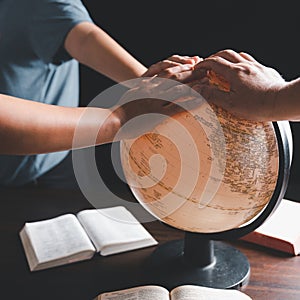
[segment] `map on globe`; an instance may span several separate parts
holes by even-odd
[[[255,219],[268,203],[274,191],[277,181],[279,169],[279,157],[277,141],[272,122],[252,122],[237,118],[220,108],[212,105],[204,104],[191,111],[185,111],[171,118],[167,118],[150,133],[135,138],[121,141],[121,162],[125,177],[130,188],[137,201],[149,212],[159,220],[169,225],[189,232],[212,233],[219,232],[243,226]]]

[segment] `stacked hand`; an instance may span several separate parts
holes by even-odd
[[[209,84],[207,77],[202,79],[195,88],[198,92],[202,94],[207,101],[219,105],[240,117],[255,120],[272,120],[276,119],[277,111],[278,107],[277,102],[278,93],[288,84],[275,69],[262,65],[250,55],[246,53],[238,53],[232,50],[223,50],[205,59],[196,66],[195,72],[202,72],[206,70],[212,70],[223,77],[230,84],[230,92],[221,91],[217,86]]]
[[[209,102],[222,107],[238,117],[257,121],[300,120],[300,103],[299,99],[300,89],[300,78],[290,82],[285,81],[276,69],[263,65],[247,53],[242,52],[238,53],[232,50],[222,50],[204,59],[197,56],[193,57],[175,55],[151,66],[141,79],[139,84],[125,94],[121,102],[129,102],[134,99],[140,99],[140,105],[126,105],[122,111],[124,122],[137,115],[151,113],[160,113],[165,116],[175,114],[185,109],[199,105],[204,102],[199,100],[199,93]],[[229,89],[224,89],[219,85],[213,84],[209,74],[216,74],[223,82],[228,83]],[[192,95],[189,87],[198,92]]]
[[[150,130],[167,117],[177,114],[186,109],[189,109],[201,104],[202,99],[200,100],[197,93],[191,93],[191,88],[183,83],[187,79],[191,78],[195,65],[202,60],[197,56],[193,57],[174,55],[167,59],[152,65],[148,70],[141,78],[135,80],[135,85],[123,95],[116,107],[113,108],[113,113],[121,122],[122,129],[118,138],[130,138],[144,133]]]

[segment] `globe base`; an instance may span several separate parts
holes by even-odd
[[[193,241],[197,234],[192,234],[192,239],[187,232],[188,236],[185,240],[178,240],[169,242],[158,247],[147,260],[145,268],[146,280],[149,284],[155,284],[163,286],[170,290],[180,285],[188,284],[205,286],[207,287],[227,289],[241,289],[247,285],[250,275],[250,265],[246,256],[235,248],[220,241],[216,241],[206,240],[201,238],[197,240],[193,248]]]

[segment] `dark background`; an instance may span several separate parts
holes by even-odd
[[[103,29],[146,66],[148,66],[173,54],[207,56],[219,50],[228,48],[249,53],[262,63],[277,69],[287,81],[298,78],[300,71],[299,56],[300,52],[299,37],[299,21],[300,13],[296,6],[297,1],[239,1],[235,0],[219,1],[169,1],[165,0],[155,1],[117,1],[83,0],[95,23]],[[109,79],[81,65],[81,104],[85,105],[102,91],[116,83]],[[300,123],[290,123],[294,140],[294,154],[289,184],[286,197],[292,199],[300,201],[300,187],[297,187],[297,178],[300,178],[300,155],[296,155],[300,148]],[[110,156],[110,145],[98,147],[97,154],[100,159],[107,161]],[[102,165],[102,170],[110,180],[115,180],[110,164]]]

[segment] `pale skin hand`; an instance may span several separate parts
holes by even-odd
[[[150,66],[148,70],[143,74],[143,77],[151,77],[156,76],[166,78],[183,82],[187,79],[191,80],[190,79],[193,73],[193,69],[199,62],[204,60],[198,56],[182,56],[174,54],[170,57],[162,61],[156,63]],[[191,68],[184,69],[180,70],[172,68],[174,67],[182,65],[182,64],[191,65]]]
[[[19,155],[43,153],[73,149],[73,139],[75,130],[80,123],[79,137],[77,140],[76,147],[81,148],[113,142],[116,134],[125,123],[133,117],[151,112],[156,112],[164,114],[173,114],[179,111],[177,106],[165,106],[165,103],[151,99],[142,99],[133,105],[119,105],[110,109],[92,108],[77,108],[63,107],[35,102],[36,101],[25,100],[0,94],[0,154],[14,154]],[[173,62],[171,58],[167,60],[159,63],[165,66],[165,76],[171,78],[182,71],[189,72],[194,62],[199,61],[192,58],[184,58],[176,57]],[[131,133],[126,131],[119,136],[119,139],[142,133],[152,124],[148,124],[145,128],[139,128],[138,132]],[[97,139],[92,142],[88,133],[98,131]],[[84,118],[84,122],[80,122],[83,113],[88,113],[88,118]],[[151,75],[151,67],[146,75]],[[189,64],[181,64],[185,62]]]
[[[135,121],[131,127],[125,128],[119,134],[119,139],[127,138],[131,138],[151,130],[151,129],[165,118],[181,112],[185,109],[199,105],[198,99],[189,95],[188,87],[180,83],[191,77],[194,66],[202,60],[197,56],[190,57],[186,56],[173,55],[167,59],[152,65],[139,81],[137,86],[132,88],[127,92],[123,96],[119,103],[113,109],[114,114],[120,121],[122,126],[135,117],[145,115],[151,119],[143,118],[145,119]],[[148,114],[156,114],[150,116]],[[178,100],[180,98],[180,105]]]
[[[195,73],[205,70],[212,70],[226,79],[230,85],[230,92],[226,92],[219,90],[215,85],[210,85],[207,78],[200,80],[198,84],[195,88],[209,101],[218,105],[242,118],[258,121],[300,120],[300,80],[295,80],[287,83],[275,69],[262,65],[250,55],[246,53],[238,53],[232,50],[223,50],[205,59],[195,67]]]

